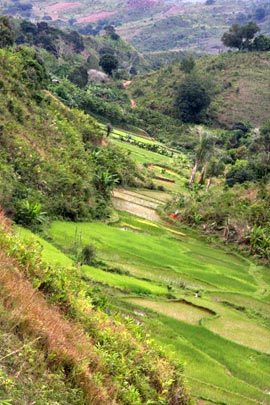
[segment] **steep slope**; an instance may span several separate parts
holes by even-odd
[[[10,214],[19,215],[26,200],[31,204],[42,204],[44,210],[52,214],[77,216],[90,214],[88,201],[95,198],[94,188],[91,187],[93,170],[84,147],[83,134],[93,143],[99,143],[103,137],[93,119],[78,112],[69,110],[51,97],[50,93],[42,91],[42,87],[46,87],[46,73],[43,66],[38,62],[34,52],[27,48],[23,48],[15,52],[1,50],[1,152],[1,203]]]
[[[33,225],[43,222],[46,216],[66,217],[73,220],[83,218],[104,217],[108,216],[109,189],[116,182],[129,184],[136,178],[136,166],[130,160],[127,155],[115,147],[101,148],[103,134],[98,124],[92,117],[74,109],[67,108],[45,89],[49,81],[46,71],[33,50],[23,47],[13,51],[5,49],[0,50],[0,59],[1,67],[0,80],[1,90],[0,95],[1,105],[0,130],[1,134],[0,143],[1,148],[0,203],[17,222]],[[107,173],[107,179],[99,176],[103,171]],[[117,165],[113,159],[117,155]],[[143,175],[137,174],[142,179]]]
[[[60,387],[63,393],[58,403],[65,404],[70,403],[98,405],[107,404],[144,404],[148,401],[152,401],[156,404],[186,405],[190,402],[183,386],[181,368],[169,362],[159,350],[153,348],[151,342],[142,336],[139,328],[132,321],[125,322],[121,317],[113,318],[92,305],[89,297],[95,293],[81,279],[80,272],[74,268],[47,265],[42,262],[37,244],[31,242],[26,245],[17,237],[13,235],[2,212],[0,220],[2,229],[0,235],[0,279],[1,283],[0,300],[1,336],[9,334],[9,343],[5,343],[1,350],[1,378],[5,383],[0,391],[2,397],[17,404],[22,400],[28,403],[34,395],[44,405],[53,398],[57,398],[56,390]],[[35,392],[35,388],[21,374],[24,368],[28,375],[39,384],[43,382],[42,392]],[[37,358],[41,358],[41,366],[45,374],[42,381],[39,371],[35,366],[29,367]],[[22,354],[24,363],[12,356],[17,353]],[[77,386],[77,402],[74,401]],[[49,374],[52,382],[49,389]],[[11,361],[4,362],[9,356]],[[13,351],[8,353],[10,346]]]

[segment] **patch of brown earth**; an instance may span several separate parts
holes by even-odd
[[[185,8],[184,6],[172,6],[171,8],[164,13],[164,15],[177,15],[183,12]]]
[[[123,82],[123,87],[126,89],[129,87],[132,82],[131,80],[128,80]]]
[[[72,3],[66,2],[60,2],[53,5],[47,7],[46,10],[47,13],[56,13],[58,12],[67,10],[82,5],[82,3],[80,2],[70,2]]]
[[[134,99],[129,100],[131,101],[131,107],[135,109],[136,107],[137,109],[137,104]]]
[[[85,17],[81,17],[76,20],[80,23],[82,23],[95,22],[102,19],[106,18],[112,15],[116,14],[116,12],[110,11],[105,11],[103,12],[95,13]]]

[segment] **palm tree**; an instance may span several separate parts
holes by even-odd
[[[100,191],[102,195],[103,193],[104,198],[108,199],[114,187],[119,181],[117,174],[111,174],[108,169],[104,171],[101,171],[95,174],[94,177],[94,183],[98,191]]]
[[[212,183],[213,177],[216,177],[223,173],[225,168],[225,161],[229,158],[225,154],[220,152],[217,156],[211,158],[211,159],[208,163],[207,168],[208,180],[206,188],[206,192],[208,192],[210,187]]]
[[[200,141],[195,151],[195,162],[192,171],[189,183],[190,187],[192,187],[195,180],[195,177],[198,170],[199,165],[205,162],[209,157],[212,154],[215,143],[216,138],[212,136],[207,132],[206,131],[202,132],[201,128],[199,128],[199,133]]]

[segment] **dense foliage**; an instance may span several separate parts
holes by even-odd
[[[1,204],[9,214],[18,222],[34,226],[43,221],[46,216],[57,216],[77,220],[82,218],[103,217],[108,215],[107,207],[109,203],[96,184],[96,176],[104,167],[99,169],[92,156],[93,147],[100,143],[103,135],[95,120],[79,111],[69,109],[62,105],[49,92],[40,90],[47,86],[48,78],[44,67],[35,52],[27,48],[22,47],[14,51],[2,50],[1,55],[1,124],[0,131],[1,153],[0,157],[1,165],[1,178],[0,182],[1,194]],[[111,159],[115,159],[120,163],[122,159],[129,171],[121,172],[118,182],[127,184],[134,182],[136,168],[129,163],[128,157],[115,147],[108,158],[106,168],[111,176],[116,171],[110,172]]]
[[[260,29],[257,24],[254,23],[254,22],[250,22],[245,25],[241,26],[237,24],[232,25],[228,32],[225,32],[222,37],[222,41],[225,46],[233,48],[237,48],[240,50],[249,49],[256,34]]]
[[[168,204],[167,208],[168,212],[177,211],[179,220],[188,224],[200,227],[202,231],[209,235],[220,235],[224,241],[232,243],[248,253],[262,259],[266,259],[266,264],[270,259],[269,221],[270,221],[268,206],[269,202],[269,191],[268,187],[249,184],[250,192],[244,186],[236,186],[232,189],[213,188],[206,192],[203,188],[195,190],[187,195],[177,196],[174,201]]]
[[[7,17],[3,16],[4,17],[0,17],[0,48],[2,48],[13,45],[15,37],[14,33],[11,26],[9,19]]]
[[[179,86],[178,90],[178,94],[176,100],[176,104],[179,114],[180,119],[184,122],[200,122],[200,116],[203,110],[204,110],[209,106],[210,102],[210,97],[206,89],[201,82],[197,76],[191,75],[186,78]]]

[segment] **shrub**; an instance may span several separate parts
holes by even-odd
[[[87,265],[91,265],[95,263],[96,259],[96,250],[94,246],[92,245],[88,245],[84,246],[81,252],[80,258],[82,263]]]
[[[19,202],[17,211],[15,215],[15,221],[20,224],[24,225],[24,226],[32,228],[45,222],[46,218],[46,214],[43,210],[42,212],[42,207],[40,203],[36,202],[30,202],[27,200],[23,200]]]

